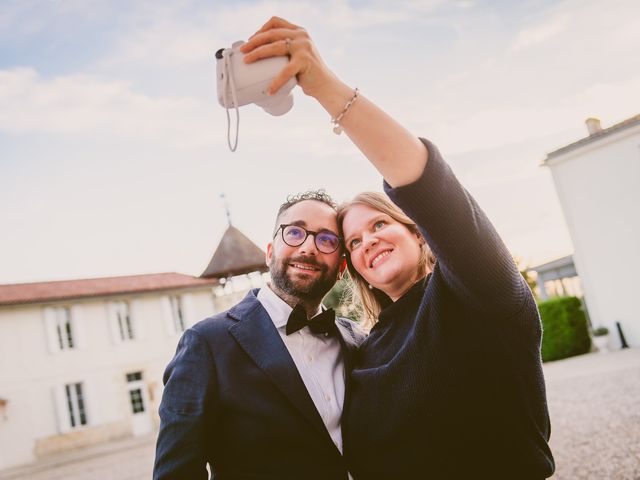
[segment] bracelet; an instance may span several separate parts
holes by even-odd
[[[333,131],[336,135],[340,135],[343,129],[339,123],[345,115],[346,115],[350,108],[357,99],[359,95],[359,89],[355,87],[354,93],[352,97],[346,104],[342,111],[336,118],[331,118],[331,122],[333,126]]]

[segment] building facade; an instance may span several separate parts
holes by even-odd
[[[262,286],[265,280],[264,253],[234,228],[232,248],[221,244],[214,255],[225,260],[225,275],[217,275],[212,260],[208,275],[199,277],[170,273],[22,284],[0,285],[0,470],[34,461],[50,455],[128,436],[150,434],[160,424],[157,412],[162,392],[162,375],[175,350],[182,332],[198,321],[226,309],[241,299],[249,288]],[[240,251],[236,248],[241,237],[246,241]]]
[[[640,114],[605,129],[600,126],[599,119],[587,119],[588,136],[578,141],[549,153],[542,164],[550,169],[575,250],[573,257],[593,327],[606,326],[612,333],[611,340],[613,348],[622,344],[617,328],[618,323],[629,345],[640,346],[640,310],[636,301],[635,277],[640,268],[640,216],[638,209],[640,200]]]
[[[540,300],[544,301],[554,297],[569,296],[583,297],[580,281],[571,255],[569,255],[549,262],[528,268],[529,271],[535,272],[536,276],[537,292]]]

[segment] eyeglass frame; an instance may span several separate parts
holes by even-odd
[[[291,247],[299,247],[305,243],[309,235],[313,235],[314,244],[317,249],[322,253],[327,254],[331,254],[339,250],[343,245],[343,241],[344,239],[330,230],[312,231],[294,223],[290,224],[280,224],[273,236],[274,240],[280,230],[281,234],[281,238],[285,244]],[[338,243],[335,249],[330,252],[325,252],[321,250],[317,243],[317,235],[326,232],[336,236]],[[284,237],[284,228],[292,226],[302,229],[305,233],[305,237],[300,243],[296,245],[292,245],[287,242]]]

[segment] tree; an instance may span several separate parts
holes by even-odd
[[[529,269],[528,265],[524,264],[521,258],[517,257],[513,257],[516,265],[522,276],[528,285],[532,292],[537,302],[539,300],[538,296],[536,292],[537,283],[533,276],[531,271]]]

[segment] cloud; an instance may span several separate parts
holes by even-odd
[[[98,68],[112,68],[120,65],[141,63],[150,67],[175,69],[182,66],[211,61],[215,50],[250,35],[273,15],[277,15],[304,26],[315,25],[314,36],[321,36],[325,33],[334,36],[336,31],[353,33],[366,29],[412,21],[416,16],[430,14],[447,2],[441,0],[396,2],[392,4],[382,1],[370,2],[364,7],[355,7],[345,0],[332,0],[328,2],[266,0],[257,2],[222,5],[212,8],[193,7],[190,2],[184,2],[175,7],[165,5],[161,8],[156,8],[155,4],[149,4],[130,15],[128,25],[117,39],[110,53],[96,64]]]
[[[551,102],[534,105],[497,105],[493,108],[471,110],[467,115],[456,112],[444,114],[435,121],[423,124],[428,125],[425,129],[447,146],[450,153],[458,153],[478,149],[488,149],[569,130],[574,131],[588,116],[595,116],[602,119],[605,127],[616,122],[637,114],[640,103],[640,74],[620,81],[590,84],[576,91],[558,103]]]
[[[571,16],[567,13],[562,13],[552,17],[533,27],[526,28],[518,33],[510,49],[515,52],[550,40],[566,30]]]
[[[211,123],[210,108],[205,107],[195,100],[181,97],[154,97],[134,91],[126,82],[103,80],[92,76],[80,74],[60,76],[49,79],[40,78],[33,68],[17,68],[0,71],[0,131],[10,134],[32,133],[81,134],[132,136],[136,138],[160,138],[182,145],[197,145],[213,142],[209,129],[198,128]]]
[[[434,80],[432,89],[425,88],[427,111],[412,111],[413,123],[445,144],[450,153],[490,148],[565,131],[567,143],[587,133],[582,122],[589,116],[600,117],[606,126],[637,114],[640,103],[640,57],[637,52],[640,36],[636,20],[640,14],[640,3],[628,0],[618,0],[613,8],[605,7],[599,2],[584,2],[566,1],[540,14],[540,21],[517,33],[505,32],[492,49],[467,51],[470,57],[457,68],[444,68],[445,75]],[[485,38],[484,32],[476,28],[467,32],[467,36]]]
[[[588,56],[592,62],[594,58],[610,60],[606,57],[598,58],[598,52],[609,45],[619,47],[624,51],[630,48],[637,50],[637,45],[640,38],[640,31],[637,27],[637,19],[640,14],[640,4],[635,0],[614,0],[604,4],[598,1],[566,0],[552,6],[548,11],[542,13],[542,19],[537,23],[528,26],[517,33],[509,48],[510,53],[518,54],[535,46],[545,46],[552,49],[560,47],[560,52],[570,48],[581,56]]]

